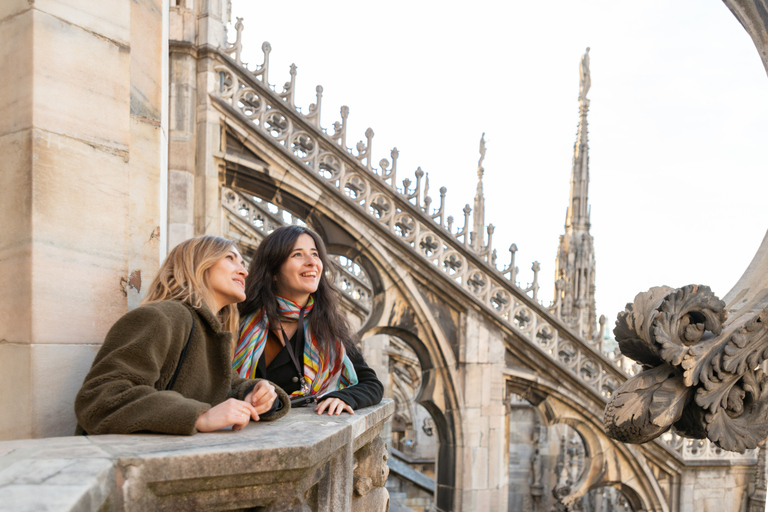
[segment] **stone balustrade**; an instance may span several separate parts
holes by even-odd
[[[394,412],[394,402],[386,399],[379,405],[359,410],[353,415],[317,416],[311,408],[293,409],[287,416],[273,422],[252,422],[240,432],[221,431],[188,437],[161,435],[115,435],[67,437],[0,442],[0,511],[49,511],[53,512],[187,510],[331,511],[335,510],[382,511],[388,506],[388,495],[383,486],[388,475],[385,443],[378,437],[384,423]]]

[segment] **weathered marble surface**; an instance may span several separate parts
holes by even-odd
[[[310,408],[296,409],[276,422],[252,423],[240,432],[223,431],[189,437],[157,435],[116,435],[51,438],[0,443],[0,511],[95,511],[106,505],[109,510],[141,511],[158,510],[203,510],[213,506],[232,510],[265,505],[270,510],[299,510],[307,506],[312,510],[366,510],[353,501],[353,475],[369,484],[361,497],[385,494],[383,487],[386,476],[379,461],[367,461],[360,455],[376,455],[380,450],[368,448],[394,410],[394,402],[385,399],[381,404],[357,411],[356,415],[318,416]],[[367,474],[365,468],[371,468],[375,473]]]
[[[0,109],[0,151],[7,156],[0,183],[0,204],[6,206],[0,226],[0,405],[0,439],[6,440],[70,434],[76,425],[71,403],[108,328],[141,298],[141,275],[146,283],[154,275],[165,249],[161,243],[164,206],[161,199],[168,140],[161,127],[164,108],[163,70],[167,68],[167,41],[162,32],[168,17],[161,0],[116,0],[97,5],[81,0],[4,1],[0,7]]]

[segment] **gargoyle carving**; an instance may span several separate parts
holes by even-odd
[[[658,286],[638,295],[618,317],[614,333],[622,353],[641,364],[644,370],[628,380],[614,393],[605,409],[604,425],[609,436],[621,442],[641,444],[651,440],[672,428],[682,436],[701,439],[708,438],[722,449],[739,452],[754,448],[768,436],[768,378],[758,366],[768,357],[768,309],[745,312],[726,322],[727,314],[724,303],[705,286],[690,285],[679,289]]]

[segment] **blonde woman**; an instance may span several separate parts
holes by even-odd
[[[77,434],[122,434],[146,432],[186,435],[217,430],[231,426],[233,430],[240,430],[251,420],[273,420],[286,414],[290,407],[289,399],[283,390],[262,379],[241,379],[231,370],[232,332],[238,332],[238,314],[236,304],[244,300],[246,271],[240,254],[232,241],[214,236],[200,236],[181,243],[169,253],[152,283],[141,306],[125,315],[111,328],[76,398],[75,409],[78,422]]]

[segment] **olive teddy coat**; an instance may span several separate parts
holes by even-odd
[[[110,330],[76,398],[75,409],[78,422],[76,434],[123,434],[143,432],[189,435],[197,432],[195,425],[198,417],[213,406],[233,397],[242,400],[260,379],[241,379],[231,368],[231,333],[224,330],[216,316],[205,305],[198,309],[178,301],[162,301],[141,306],[120,318]],[[260,415],[260,420],[273,420],[286,414],[291,406],[286,392],[276,386],[280,408],[274,412]],[[194,330],[187,352],[171,390],[165,390],[175,371],[194,320]]]

